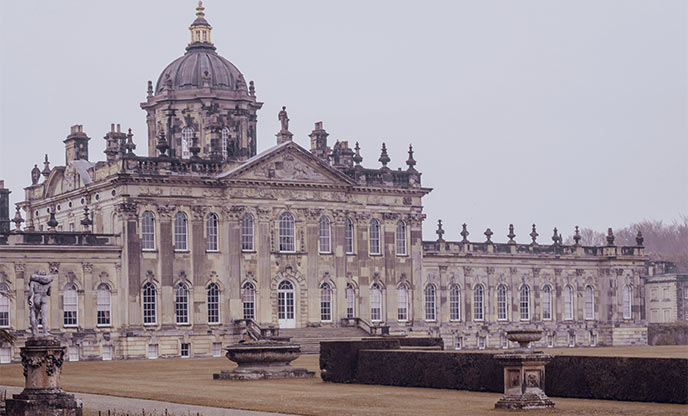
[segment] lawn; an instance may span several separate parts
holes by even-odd
[[[235,366],[225,358],[68,362],[64,364],[61,384],[65,390],[107,395],[159,400],[189,404],[312,415],[437,415],[514,413],[494,410],[494,404],[501,394],[471,392],[454,390],[325,383],[319,377],[318,355],[306,355],[293,362],[295,366],[305,367],[318,372],[314,379],[248,381],[248,382],[213,380],[212,373]],[[670,415],[686,415],[687,406],[663,404],[554,398],[556,409],[530,412],[536,415],[599,415],[612,414],[647,415],[655,414]],[[688,358],[688,346],[676,347],[647,347],[580,349],[564,349],[563,353],[569,354],[674,357]],[[0,384],[23,385],[23,378],[20,364],[0,365]]]

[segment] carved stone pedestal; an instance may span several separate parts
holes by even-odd
[[[22,364],[24,369],[25,383],[25,388],[20,394],[14,395],[12,399],[6,399],[7,416],[82,416],[82,404],[76,400],[72,394],[65,393],[59,386],[59,382],[65,349],[58,340],[50,337],[44,338],[29,338],[21,349]]]
[[[213,374],[213,379],[240,380],[272,379],[283,378],[307,378],[314,377],[314,372],[301,368],[292,367],[289,363],[300,356],[300,345],[271,341],[256,341],[233,345],[227,348],[226,358],[237,363],[238,367],[231,371],[222,371],[218,374]]]
[[[551,360],[552,356],[541,352],[531,352],[497,354],[494,358],[504,366],[504,389],[505,395],[495,404],[495,408],[506,409],[520,409],[553,408],[554,404],[544,392],[545,380],[545,365]]]

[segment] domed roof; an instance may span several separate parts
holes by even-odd
[[[168,65],[161,74],[156,84],[155,93],[159,93],[166,89],[177,90],[197,88],[203,88],[206,77],[210,87],[216,89],[232,90],[247,89],[242,74],[233,64],[216,53],[212,45],[205,43],[195,43],[188,46],[185,54]]]

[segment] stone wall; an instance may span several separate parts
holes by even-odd
[[[652,324],[648,325],[648,345],[688,345],[688,322],[675,322],[677,323],[661,324]]]

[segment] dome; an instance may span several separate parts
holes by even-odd
[[[197,88],[204,88],[204,78],[208,77],[209,86],[214,89],[235,90],[241,89],[245,90],[246,86],[241,73],[233,64],[216,53],[212,45],[205,43],[195,43],[188,46],[185,54],[168,65],[161,74],[156,84],[155,93],[157,94],[168,88],[174,90],[179,90]]]

